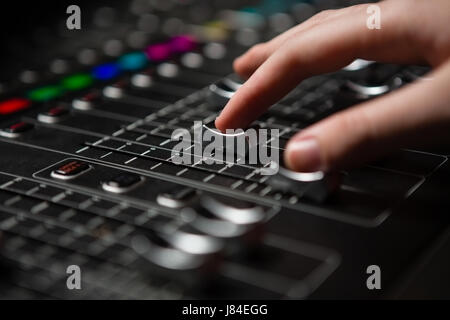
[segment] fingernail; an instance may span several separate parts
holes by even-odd
[[[323,170],[323,166],[321,162],[320,151],[318,141],[314,138],[305,138],[298,140],[294,140],[288,143],[285,154],[285,161],[287,166],[291,169],[297,171],[309,172]]]
[[[220,120],[219,118],[220,116],[216,118],[214,122],[214,124],[216,128],[217,129],[221,131],[222,131],[222,128],[220,124]]]

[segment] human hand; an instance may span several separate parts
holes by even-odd
[[[266,43],[256,45],[233,63],[238,74],[248,79],[227,104],[214,124],[220,130],[244,128],[306,78],[318,74],[339,70],[357,58],[383,62],[425,64],[431,65],[434,70],[429,76],[433,80],[419,80],[396,91],[337,113],[301,131],[289,141],[284,155],[286,164],[292,169],[298,171],[334,170],[347,167],[373,159],[399,147],[405,147],[413,143],[428,143],[450,136],[450,44],[450,0],[391,0],[378,3],[381,10],[381,29],[367,29],[366,24],[368,3],[337,10],[324,11]]]

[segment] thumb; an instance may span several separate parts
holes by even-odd
[[[289,141],[284,154],[286,165],[293,170],[306,172],[322,170],[327,171],[350,167],[373,159],[397,148],[426,143],[450,137],[450,94],[446,84],[450,82],[450,60],[432,75],[430,80],[421,80],[385,96],[356,106],[331,116],[300,132]]]

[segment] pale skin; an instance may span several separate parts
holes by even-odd
[[[223,109],[215,123],[219,131],[246,127],[303,80],[314,75],[339,70],[357,58],[404,64],[424,64],[432,66],[433,72],[426,76],[432,80],[420,80],[388,94],[337,113],[301,131],[289,141],[284,154],[286,165],[295,171],[333,171],[358,165],[382,156],[398,148],[431,144],[450,142],[450,0],[389,0],[378,3],[381,10],[381,30],[367,29],[366,24],[368,3],[341,9],[322,12],[269,41],[255,46],[233,62],[235,71],[247,80]]]

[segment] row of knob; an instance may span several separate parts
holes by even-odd
[[[358,59],[343,69],[340,75],[345,82],[345,88],[362,97],[373,97],[381,95],[398,88],[402,85],[422,78],[429,70],[429,68],[423,67],[413,67],[402,70],[400,66],[394,65],[384,64]],[[225,78],[209,87],[210,91],[210,101],[213,106],[221,107],[227,103],[242,84],[243,80],[235,75]]]
[[[177,279],[188,285],[195,285],[214,275],[227,255],[250,251],[257,247],[263,234],[262,226],[269,214],[260,206],[245,202],[210,194],[196,194],[186,207],[179,208],[184,224],[166,229],[157,233],[136,235],[131,240],[131,247],[140,255],[144,268],[150,268],[150,272]],[[158,201],[161,204],[173,203],[173,193],[169,194],[159,194]],[[195,192],[191,189],[185,190],[176,188],[174,192],[180,194]]]
[[[193,52],[184,54],[180,59],[181,66],[182,65],[189,68],[197,68],[201,66],[205,58],[215,60],[223,59],[227,53],[226,47],[223,44],[214,42],[203,45],[201,54]],[[62,75],[66,74],[73,69],[72,64],[69,60],[58,58],[50,62],[49,69],[54,75]],[[77,56],[79,63],[86,66],[93,65],[99,61],[98,53],[94,49],[86,48],[80,51]],[[19,73],[19,79],[23,84],[28,85],[39,83],[41,80],[41,74],[36,70],[28,69]],[[6,90],[6,85],[0,86],[0,95],[2,90]],[[122,52],[121,50],[119,54],[112,56],[119,56]],[[148,52],[149,55],[152,55],[152,52]]]
[[[180,215],[175,219],[154,224],[152,229],[137,233],[131,236],[129,245],[139,254],[145,267],[163,273],[181,271],[196,271],[207,268],[209,272],[212,265],[218,267],[222,256],[227,254],[227,250],[245,250],[257,245],[261,236],[262,224],[275,212],[270,209],[250,202],[199,191],[185,186],[171,184],[157,195],[156,201],[160,206],[176,210]],[[149,182],[146,178],[132,173],[124,172],[102,182],[101,186],[106,192],[120,194],[127,193],[144,183]],[[50,175],[54,179],[70,181],[94,169],[90,164],[73,159],[66,161],[53,170]]]
[[[186,21],[197,20],[187,17],[176,18],[172,16],[160,17],[161,13],[153,13],[152,10],[168,11],[159,9],[170,4],[169,8],[175,6],[176,2],[170,1],[162,1],[163,5],[150,1],[139,1],[130,3],[129,10],[138,16],[132,20],[136,25],[134,30],[128,31],[125,38],[113,37],[105,41],[99,50],[89,47],[80,49],[74,58],[68,59],[61,57],[53,59],[48,65],[48,71],[56,75],[63,75],[73,70],[74,61],[83,66],[91,66],[99,62],[102,56],[117,57],[124,53],[127,48],[142,49],[149,40],[149,35],[160,31],[167,36],[172,36],[186,31]],[[205,28],[205,33],[227,33],[227,29],[236,29],[235,40],[237,44],[247,47],[264,40],[258,30],[239,22],[244,22],[260,15],[254,13],[250,14],[245,10],[237,11],[229,10],[221,12],[219,16],[224,24],[217,32],[207,31],[210,26],[206,22],[204,26],[199,25],[195,28]],[[267,20],[269,27],[279,33],[294,25],[295,21],[302,21],[314,13],[314,9],[311,5],[304,3],[296,4],[285,2],[290,5],[284,9],[291,9],[291,14],[276,12],[270,15]],[[107,7],[100,7],[93,13],[93,25],[102,28],[109,28],[122,21],[118,21],[119,12],[117,8]],[[31,68],[18,72],[18,80],[25,85],[35,84],[42,80],[41,72]],[[192,12],[197,16],[199,11],[205,11],[200,8],[211,7],[211,3],[205,2],[189,3]],[[4,82],[0,87],[0,94],[7,91],[7,86]],[[184,9],[178,12],[185,16],[185,6],[181,3],[176,4]],[[41,39],[42,35],[36,33],[36,39]],[[256,20],[266,21],[261,17]],[[212,56],[218,55],[212,52]]]

